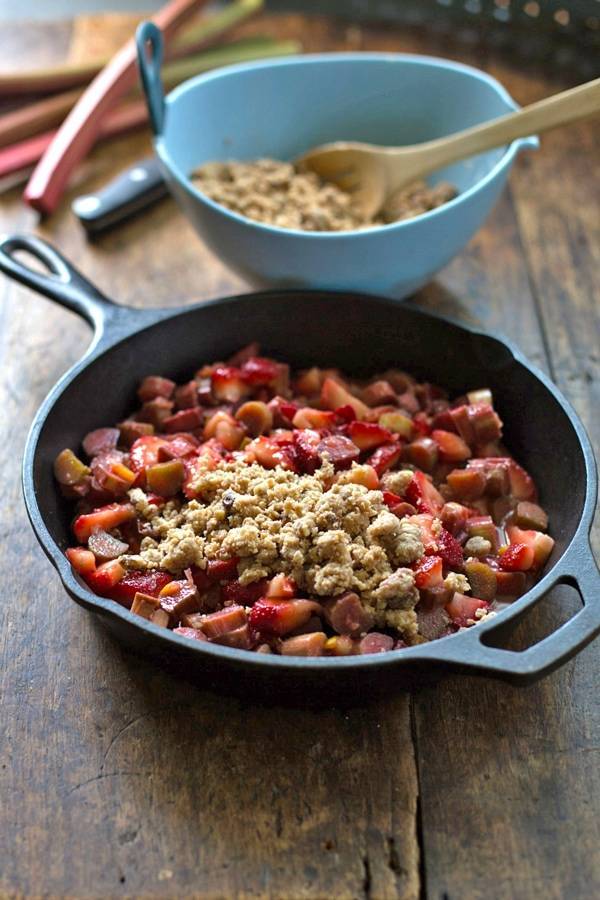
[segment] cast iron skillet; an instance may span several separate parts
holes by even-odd
[[[97,614],[128,646],[176,665],[202,683],[255,696],[308,700],[339,695],[362,703],[374,695],[446,670],[485,674],[523,685],[549,673],[580,650],[600,631],[600,578],[587,541],[597,493],[595,464],[588,437],[571,407],[545,375],[530,365],[516,348],[499,339],[387,299],[362,295],[295,290],[242,295],[175,310],[132,309],[112,303],[50,246],[34,236],[12,236],[0,241],[0,271],[82,316],[94,328],[94,338],[83,359],[67,372],[51,391],[35,417],[24,452],[23,481],[27,511],[38,539],[73,600]],[[224,358],[255,338],[261,342],[264,353],[286,359],[295,367],[319,364],[362,375],[396,365],[458,393],[480,386],[490,386],[505,427],[506,444],[536,479],[556,543],[545,574],[536,586],[494,619],[456,635],[401,651],[347,658],[295,658],[261,655],[185,639],[151,624],[112,601],[92,594],[71,568],[62,552],[70,542],[69,523],[72,512],[53,484],[53,459],[63,447],[77,448],[86,431],[121,420],[135,405],[135,386],[146,373],[162,373],[178,380],[186,379],[203,362]],[[520,653],[493,646],[503,641],[523,614],[559,583],[576,587],[584,605],[572,619],[538,644]],[[25,250],[49,271],[40,275],[14,255]]]

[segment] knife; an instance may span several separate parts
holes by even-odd
[[[152,205],[167,195],[168,191],[156,159],[151,157],[140,161],[120,175],[99,191],[77,197],[72,204],[72,211],[89,234],[96,234],[124,221]]]

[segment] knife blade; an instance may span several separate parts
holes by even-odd
[[[167,195],[168,191],[160,170],[157,160],[151,157],[140,161],[98,191],[77,197],[72,204],[72,211],[89,234],[96,234],[120,223],[146,209]]]

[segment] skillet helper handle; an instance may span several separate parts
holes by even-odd
[[[95,344],[100,339],[108,322],[123,309],[105,296],[53,247],[40,238],[33,235],[14,235],[0,237],[0,272],[82,316],[94,328]],[[25,252],[42,264],[47,271],[39,272],[15,256],[18,251]]]
[[[507,650],[487,645],[484,641],[486,635],[491,635],[497,627],[502,627],[502,620],[491,619],[472,628],[469,633],[471,644],[468,659],[465,659],[464,649],[455,656],[451,647],[440,647],[440,659],[450,662],[465,663],[473,671],[522,683],[532,682],[553,671],[581,650],[600,633],[600,574],[587,538],[570,551],[564,562],[559,563],[555,577],[539,599],[543,599],[555,586],[566,584],[576,588],[584,605],[572,618],[538,643],[522,651]]]
[[[147,21],[139,25],[136,34],[137,56],[138,65],[143,91],[148,109],[150,123],[154,136],[160,136],[163,132],[165,113],[165,105],[164,90],[161,73],[164,51],[164,44],[162,32],[153,22]]]

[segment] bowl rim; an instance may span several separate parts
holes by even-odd
[[[184,190],[213,212],[242,226],[249,226],[271,236],[297,238],[304,240],[345,240],[396,234],[412,225],[429,222],[467,202],[500,174],[510,168],[518,152],[525,148],[535,149],[540,145],[537,136],[533,135],[515,140],[506,146],[500,158],[483,177],[465,191],[438,207],[408,219],[390,223],[340,231],[309,231],[272,225],[242,215],[212,200],[195,186],[189,175],[174,162],[169,152],[165,135],[161,133],[153,138],[154,149],[161,162]],[[519,106],[506,89],[497,79],[476,67],[444,58],[420,54],[368,51],[364,52],[338,52],[307,54],[235,64],[200,74],[183,82],[165,97],[166,109],[175,104],[184,94],[210,82],[252,71],[276,68],[319,65],[336,65],[342,63],[359,63],[386,62],[397,64],[409,63],[440,70],[461,72],[489,86],[507,106],[507,112],[519,110]]]

